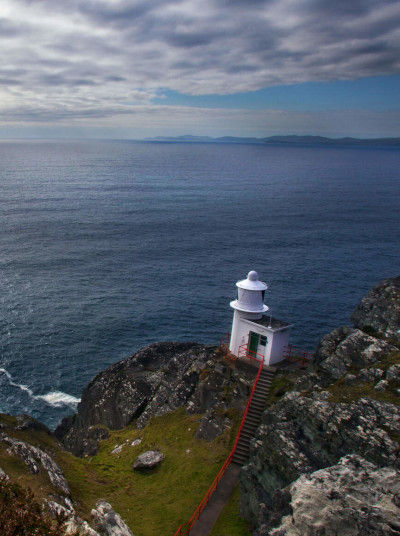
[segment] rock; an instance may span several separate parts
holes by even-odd
[[[357,376],[353,374],[349,373],[347,373],[344,377],[344,382],[347,384],[354,384],[357,380]]]
[[[19,456],[29,468],[32,473],[35,474],[39,473],[41,465],[47,472],[50,480],[52,484],[66,495],[69,496],[70,492],[69,486],[65,477],[61,469],[49,455],[41,449],[33,446],[25,442],[17,440],[1,433],[0,437],[0,441],[4,442],[9,445],[8,453]]]
[[[133,470],[143,470],[152,469],[159,465],[165,458],[164,454],[160,451],[146,451],[146,452],[138,456],[136,460],[133,465]]]
[[[380,380],[374,387],[374,389],[377,391],[385,391],[387,388],[389,384],[387,380]]]
[[[124,445],[117,445],[111,452],[111,454],[118,454],[118,456],[121,452]]]
[[[368,368],[360,370],[356,378],[360,381],[367,382],[371,382],[375,381],[383,376],[383,370],[379,368],[375,368],[371,367],[372,368]]]
[[[184,406],[192,413],[202,413],[218,406],[222,412],[228,407],[236,407],[241,413],[245,405],[254,377],[248,382],[245,373],[227,367],[222,357],[217,355],[214,348],[192,343],[166,343],[154,344],[140,350],[131,357],[113,365],[98,375],[84,390],[77,414],[64,420],[55,432],[66,448],[78,456],[94,455],[97,451],[99,440],[108,434],[107,428],[116,429],[124,427],[136,418],[136,428],[143,428],[152,416],[160,416]]]
[[[211,441],[221,434],[226,430],[232,427],[232,420],[228,418],[219,412],[218,412],[213,409],[211,409],[202,417],[196,436],[199,439],[204,439],[208,441]]]
[[[264,413],[261,426],[251,445],[249,463],[241,471],[241,509],[244,516],[257,526],[268,523],[273,511],[275,500],[275,494],[305,473],[309,473],[337,463],[340,458],[348,454],[356,453],[379,466],[389,466],[400,467],[398,434],[400,427],[400,407],[391,403],[362,398],[351,403],[334,403],[316,398],[305,396],[298,392],[290,392]]]
[[[51,435],[51,432],[44,424],[32,417],[24,414],[24,415],[16,415],[17,423],[15,430],[19,431],[32,430],[45,432],[46,434]]]
[[[91,511],[91,515],[95,529],[103,536],[134,536],[132,532],[123,520],[119,514],[115,512],[109,503],[104,500],[101,500],[96,503],[96,508]]]
[[[357,455],[349,455],[341,459],[338,464],[312,473],[303,475],[282,492],[283,500],[288,506],[283,509],[291,512],[281,519],[280,525],[268,531],[266,526],[258,535],[279,536],[356,536],[392,536],[399,533],[400,505],[398,501],[400,494],[400,472],[390,467],[380,468]],[[276,511],[277,516],[282,515]]]
[[[363,331],[386,339],[396,346],[400,346],[400,276],[383,280],[364,297],[354,311],[352,315],[351,319],[355,327]]]
[[[56,517],[63,515],[65,519],[65,535],[80,536],[100,536],[99,533],[92,529],[87,522],[83,520],[78,516],[74,512],[73,508],[67,508],[52,500],[46,500],[45,503],[48,509],[53,516]]]
[[[392,354],[399,349],[389,343],[366,334],[358,329],[354,329],[347,327],[340,327],[322,338],[317,349],[314,360],[313,366],[317,373],[322,374],[325,379],[325,383],[329,383],[333,380],[340,378],[355,367],[360,368],[368,367],[378,362],[385,357]]]
[[[389,381],[399,381],[400,379],[400,364],[396,364],[389,367],[389,368],[386,372],[385,378]]]
[[[9,477],[1,467],[0,470],[0,480],[7,481],[11,480],[9,478]]]
[[[135,447],[141,444],[142,443],[142,439],[140,438],[133,440],[131,444],[131,447]]]

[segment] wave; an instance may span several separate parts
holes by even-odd
[[[75,409],[80,401],[80,399],[66,393],[59,391],[53,391],[43,395],[39,395],[34,397],[34,398],[43,400],[48,404],[54,407],[68,406]]]
[[[27,393],[32,399],[37,400],[42,400],[49,405],[53,407],[58,407],[67,406],[75,410],[81,399],[60,391],[52,391],[44,395],[34,395],[33,391],[27,386],[23,384],[15,383],[10,373],[4,368],[0,368],[0,373],[2,373],[8,378],[9,384]]]

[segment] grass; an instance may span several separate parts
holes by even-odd
[[[211,533],[211,536],[251,536],[251,533],[248,522],[239,515],[239,486],[237,486],[234,492],[226,505],[222,511]]]
[[[363,398],[370,398],[381,401],[389,402],[393,404],[400,405],[400,382],[396,381],[390,381],[388,387],[383,391],[378,391],[373,388],[378,381],[370,382],[366,382],[358,381],[353,384],[349,384],[345,382],[345,378],[340,378],[326,390],[332,394],[329,401],[337,403],[342,402],[348,403]],[[394,364],[400,363],[400,353],[397,352],[384,358],[372,367],[386,370]],[[357,375],[358,370],[351,370]]]
[[[63,470],[68,481],[80,515],[89,520],[91,511],[98,499],[104,498],[121,514],[136,536],[174,535],[180,524],[188,520],[208,489],[226,458],[233,444],[240,419],[238,414],[234,415],[235,426],[210,443],[195,437],[202,416],[189,414],[182,408],[174,412],[152,419],[143,430],[138,430],[132,425],[122,430],[110,432],[110,438],[101,442],[99,453],[93,457],[81,459],[62,449],[54,438],[41,431],[12,431],[9,435],[46,449]],[[30,487],[39,500],[54,491],[45,471],[33,476],[20,459],[7,454],[6,445],[0,443],[0,465],[14,481]],[[133,471],[133,463],[140,453],[159,448],[165,455],[165,459],[159,467],[148,473]],[[111,453],[115,446],[124,444],[120,455]],[[131,446],[132,441],[141,437],[142,443],[136,447]],[[237,511],[233,515],[232,523],[236,523]],[[9,420],[8,425],[14,424]]]
[[[280,374],[275,374],[271,382],[270,389],[268,395],[267,401],[267,405],[271,405],[276,403],[285,393],[291,389],[293,385],[293,381],[286,375]]]

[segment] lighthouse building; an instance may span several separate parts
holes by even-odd
[[[292,326],[286,322],[276,319],[267,313],[269,309],[264,303],[264,295],[268,285],[260,280],[256,271],[250,271],[246,279],[236,283],[238,290],[238,298],[229,304],[234,310],[233,321],[229,349],[232,354],[240,358],[254,358],[259,360],[263,359],[265,365],[271,365],[284,359],[284,348],[288,346],[290,333]]]

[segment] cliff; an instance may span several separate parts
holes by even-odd
[[[400,278],[385,280],[367,294],[352,314],[354,327],[341,327],[322,338],[318,347],[313,368],[303,377],[298,379],[280,400],[265,411],[263,421],[253,442],[249,464],[243,468],[241,482],[241,512],[254,524],[256,536],[333,535],[389,535],[398,533],[400,469],[400,320]]]
[[[185,407],[189,414],[203,414],[197,436],[209,440],[213,439],[232,426],[232,422],[228,415],[230,409],[243,410],[254,379],[252,372],[238,371],[227,366],[221,355],[216,355],[216,349],[195,343],[166,342],[153,344],[139,351],[129,358],[113,365],[96,376],[83,392],[81,401],[74,416],[63,420],[55,433],[68,450],[79,456],[96,455],[100,440],[109,437],[109,431],[124,428],[134,420],[137,429],[143,429],[151,417],[160,416],[176,410],[181,407]]]
[[[63,516],[67,519],[62,529],[98,536],[150,536],[156,534],[172,534],[200,501],[225,459],[234,441],[237,428],[254,380],[254,371],[244,366],[232,368],[217,348],[194,343],[165,342],[150,345],[98,374],[85,389],[76,414],[63,420],[54,434],[31,417],[0,415],[0,499],[10,496],[9,483],[22,482],[33,490],[35,497],[55,519]],[[352,315],[353,327],[341,326],[320,340],[313,365],[307,371],[283,369],[275,375],[260,428],[252,442],[249,463],[242,469],[240,494],[241,512],[256,536],[396,535],[400,533],[398,520],[400,512],[400,277],[381,282],[365,296]],[[224,536],[226,520],[230,536],[250,535],[247,523],[238,516],[236,494],[211,536]],[[149,472],[133,470],[137,457],[147,451],[160,453],[160,464]]]

